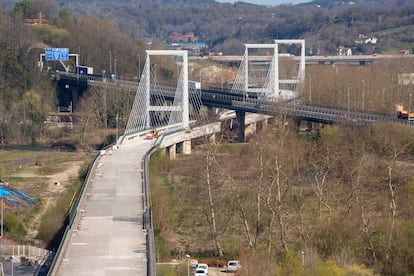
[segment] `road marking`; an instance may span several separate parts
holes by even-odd
[[[88,243],[84,242],[74,242],[76,243],[72,243],[72,245],[76,245],[83,246],[88,245]]]

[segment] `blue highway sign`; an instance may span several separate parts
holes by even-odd
[[[48,61],[67,60],[69,60],[69,49],[67,48],[46,48],[45,51],[45,60]]]

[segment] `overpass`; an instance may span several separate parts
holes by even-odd
[[[385,59],[393,59],[402,58],[413,59],[414,55],[382,55],[376,54],[374,55],[362,55],[340,56],[316,56],[306,56],[305,61],[306,65],[319,64],[338,64],[361,65],[365,65],[370,64],[377,61]],[[239,55],[213,55],[208,58],[211,60],[220,63],[238,63],[243,60],[243,56]],[[271,56],[250,56],[249,60],[253,61],[266,62],[271,62],[272,58]],[[300,57],[294,56],[287,54],[279,54],[283,57],[290,57],[299,62]]]

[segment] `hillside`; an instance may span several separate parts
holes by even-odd
[[[133,1],[129,0],[115,1],[63,1],[49,2],[34,1],[42,4],[34,5],[30,16],[36,16],[40,10],[46,17],[55,17],[58,9],[66,9],[74,17],[93,16],[110,21],[123,32],[132,38],[145,39],[166,43],[171,43],[171,33],[176,32],[183,34],[193,32],[197,40],[205,42],[211,50],[221,51],[226,54],[239,53],[243,50],[242,43],[269,43],[274,39],[305,38],[308,46],[308,54],[335,55],[338,46],[343,45],[352,49],[355,54],[388,53],[398,54],[400,49],[407,49],[411,51],[414,47],[413,29],[414,19],[414,2],[406,0],[402,1],[390,0],[380,2],[376,1],[361,0],[349,2],[320,0],[298,5],[284,5],[271,7],[238,2],[233,4],[225,3],[218,3],[210,0],[188,1]],[[379,41],[375,44],[358,44],[354,42],[360,35],[367,37],[377,37]],[[6,1],[2,6],[11,9],[13,1]]]
[[[211,1],[182,1],[172,2],[168,1],[150,2],[143,1],[138,5],[133,1],[73,1],[65,4],[71,14],[95,16],[106,19],[114,23],[118,28],[132,37],[143,38],[149,38],[168,43],[172,42],[170,37],[173,32],[185,33],[192,32],[211,49],[220,51],[224,53],[239,53],[243,49],[237,44],[248,43],[267,43],[277,38],[281,39],[292,38],[305,38],[308,46],[313,48],[313,52],[322,55],[334,55],[338,46],[343,45],[352,48],[355,54],[363,53],[393,53],[398,54],[400,49],[407,49],[412,50],[414,46],[412,25],[414,24],[414,4],[410,1],[389,1],[355,1],[352,5],[348,2],[338,1],[315,1],[301,5],[269,7],[238,2],[234,4],[222,3],[215,3]],[[359,45],[354,42],[360,33],[368,37],[377,37],[379,42],[375,45]],[[397,31],[391,33],[386,31],[392,29]]]

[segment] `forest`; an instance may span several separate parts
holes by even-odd
[[[79,18],[91,16],[111,22],[115,28],[134,39],[154,41],[167,44],[173,42],[170,35],[174,32],[184,33],[193,32],[198,39],[206,43],[210,50],[226,54],[242,52],[244,43],[268,43],[275,39],[290,39],[305,38],[308,46],[308,54],[327,55],[336,55],[337,47],[341,45],[351,48],[354,54],[369,54],[373,53],[398,54],[401,49],[408,49],[412,52],[414,46],[413,42],[414,4],[410,0],[398,1],[390,0],[378,2],[378,1],[361,0],[349,2],[337,1],[313,1],[298,5],[263,6],[245,3],[241,1],[233,4],[210,1],[114,1],[62,1],[47,0],[25,1],[8,0],[1,3],[6,12],[14,9],[15,3],[33,2],[30,9],[24,11],[24,18],[38,18],[41,11],[43,17],[53,21],[59,12],[65,11],[72,16]],[[379,40],[376,44],[355,43],[361,34],[367,38],[375,37]],[[88,22],[87,28],[94,29],[93,22]]]
[[[219,140],[215,143],[204,141],[191,156],[179,156],[174,162],[161,155],[151,159],[154,224],[157,235],[156,245],[158,260],[164,262],[172,258],[181,259],[186,253],[199,259],[242,260],[242,270],[239,275],[408,275],[413,273],[413,238],[414,230],[412,209],[414,200],[413,185],[413,129],[396,124],[377,124],[364,128],[352,126],[324,126],[315,134],[300,133],[285,118],[274,118],[273,122],[248,140],[247,144],[227,144]]]
[[[93,16],[110,21],[120,30],[131,37],[159,41],[167,44],[172,42],[170,37],[173,32],[185,33],[192,32],[213,51],[229,54],[241,53],[243,43],[268,43],[275,39],[291,39],[302,38],[306,39],[308,47],[312,49],[311,53],[319,55],[336,55],[337,47],[341,45],[351,48],[354,54],[370,54],[374,53],[391,54],[398,54],[400,49],[408,49],[412,52],[414,46],[413,42],[414,4],[410,1],[375,1],[361,0],[348,2],[336,1],[311,1],[305,4],[295,5],[266,6],[249,4],[242,1],[233,4],[210,1],[138,1],[80,1],[57,1],[58,8],[67,10],[72,15]],[[375,37],[379,40],[376,44],[359,44],[355,42],[359,35],[364,35],[368,38]]]

